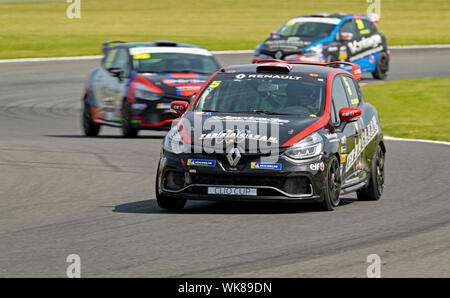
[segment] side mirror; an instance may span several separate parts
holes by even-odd
[[[344,122],[353,122],[358,121],[362,113],[361,109],[352,107],[345,107],[347,108],[342,108],[339,112],[339,116],[341,121]]]
[[[270,37],[273,38],[278,38],[279,37],[276,33],[276,31],[274,31],[270,33]]]
[[[175,111],[176,114],[182,115],[186,110],[188,106],[188,103],[184,101],[173,101],[171,104],[171,110]]]
[[[339,38],[342,40],[348,41],[353,39],[353,34],[350,32],[342,32],[339,34]]]
[[[111,76],[116,77],[120,77],[123,72],[123,70],[119,68],[109,68],[108,71],[109,72]]]

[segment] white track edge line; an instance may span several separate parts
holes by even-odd
[[[414,142],[423,143],[437,144],[450,146],[450,142],[443,141],[439,141],[420,139],[415,139],[399,138],[387,136],[384,137],[385,140],[394,141]]]
[[[62,61],[84,60],[99,59],[103,57],[102,55],[93,55],[91,56],[78,56],[62,57],[30,58],[8,59],[0,59],[0,63],[37,62]],[[435,45],[408,45],[392,46],[388,49],[413,49],[411,50],[418,49],[443,49],[450,48],[450,44],[444,44],[440,45],[439,44]],[[216,55],[239,54],[249,54],[253,53],[253,50],[228,50],[224,51],[212,51],[210,52]]]

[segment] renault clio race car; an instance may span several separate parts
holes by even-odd
[[[172,102],[172,108],[182,115],[164,139],[156,179],[156,196],[159,206],[166,209],[181,209],[188,200],[243,200],[293,202],[320,202],[326,210],[332,210],[340,203],[340,195],[356,191],[360,200],[378,200],[383,192],[385,148],[380,122],[376,109],[365,101],[356,79],[362,78],[359,66],[349,63],[344,63],[351,68],[351,73],[339,68],[334,68],[339,62],[324,63],[302,62],[286,63],[279,60],[263,60],[253,64],[226,67],[215,73],[202,88],[190,105],[185,102]]]
[[[189,102],[192,95],[197,92],[210,76],[219,69],[219,65],[211,53],[205,49],[193,45],[181,44],[169,41],[141,42],[127,43],[115,41],[110,41],[103,44],[104,57],[100,65],[90,73],[82,99],[83,108],[82,121],[84,132],[87,136],[97,136],[102,125],[121,127],[124,137],[135,137],[139,130],[147,129],[154,130],[169,130],[172,122],[178,116],[169,110],[171,102],[175,100]]]
[[[308,61],[323,62],[346,61],[358,64],[363,72],[370,72],[377,79],[385,79],[389,69],[390,53],[388,49],[386,37],[378,31],[375,22],[366,17],[354,15],[336,14],[319,14],[300,16],[289,20],[276,31],[271,33],[271,36],[255,48],[253,61],[273,58],[288,61]]]

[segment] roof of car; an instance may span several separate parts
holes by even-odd
[[[362,18],[366,18],[365,16],[361,16],[353,14],[341,13],[334,13],[330,14],[326,13],[318,13],[320,14],[302,15],[301,15],[296,18],[303,17],[309,17],[328,18],[336,18],[340,19],[351,16],[356,17]]]
[[[102,51],[104,52],[107,50],[117,47],[135,48],[136,47],[166,47],[189,48],[194,48],[207,50],[197,45],[190,44],[178,43],[173,41],[163,40],[157,40],[159,41],[143,42],[134,42],[112,41],[107,41],[102,44]]]
[[[289,72],[284,74],[291,75],[304,75],[317,74],[318,77],[326,78],[329,72],[337,69],[331,67],[318,65],[298,64],[294,64],[284,63],[289,65],[292,67]],[[228,73],[252,73],[256,74],[263,73],[268,73],[266,72],[261,72],[257,70],[258,65],[263,65],[261,64],[244,64],[242,65],[234,65],[222,68],[221,72]],[[274,71],[273,73],[279,73]]]

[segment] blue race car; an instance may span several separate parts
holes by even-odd
[[[255,48],[253,62],[260,60],[273,58],[290,62],[298,61],[321,62],[346,61],[360,65],[362,72],[370,72],[375,79],[386,79],[389,68],[390,55],[385,35],[379,32],[374,22],[364,16],[341,14],[316,14],[296,17],[288,21],[276,31],[271,33],[271,36]]]

